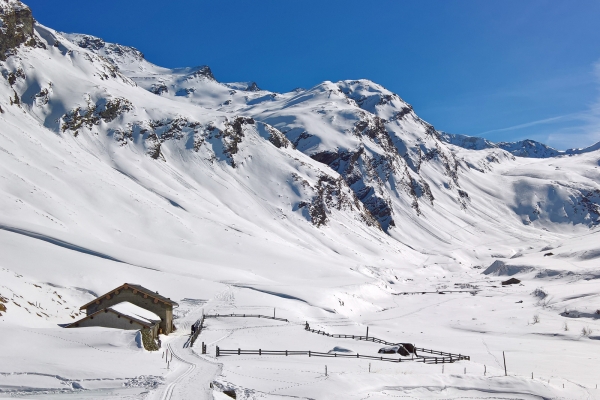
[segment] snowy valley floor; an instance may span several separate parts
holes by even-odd
[[[296,398],[329,399],[383,399],[387,398],[442,399],[587,399],[600,398],[598,367],[600,335],[600,317],[593,312],[600,307],[592,258],[581,257],[581,248],[594,246],[596,234],[555,244],[552,256],[543,256],[549,251],[534,247],[515,258],[504,259],[504,272],[513,263],[523,284],[501,287],[500,281],[508,278],[492,268],[486,276],[481,268],[462,268],[422,265],[420,275],[387,284],[386,292],[372,282],[337,286],[335,279],[319,283],[325,292],[338,297],[339,306],[332,310],[319,305],[319,296],[312,291],[276,284],[251,287],[193,277],[162,276],[153,271],[131,273],[152,280],[168,294],[178,293],[177,332],[163,339],[163,351],[146,352],[137,345],[135,332],[99,328],[65,329],[56,325],[58,319],[75,312],[91,295],[83,291],[40,283],[7,268],[2,269],[0,293],[7,301],[0,337],[0,391],[5,398],[58,399],[92,398],[155,399],[226,399],[223,389],[235,389],[238,399],[273,399]],[[294,356],[215,356],[215,346],[227,349],[307,350],[327,352],[337,347],[365,355],[376,355],[381,344],[327,337],[304,331],[306,320],[314,328],[337,334],[364,335],[368,326],[370,335],[392,342],[409,342],[425,348],[469,355],[472,360],[440,365]],[[186,349],[191,324],[204,313],[272,314],[274,306],[278,317],[287,318],[289,322],[252,318],[209,318],[194,347]],[[473,289],[474,293],[460,292],[392,295],[397,293]],[[168,370],[162,356],[166,348],[174,353]],[[548,269],[569,264],[567,270],[548,275]],[[41,325],[36,314],[42,312],[52,316]],[[506,355],[508,377],[504,376],[502,352]],[[208,355],[201,355],[201,342],[207,343]],[[589,336],[582,335],[582,328],[593,330]]]

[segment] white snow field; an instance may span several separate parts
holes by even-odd
[[[281,94],[263,90],[253,83],[219,83],[208,67],[168,69],[150,64],[139,51],[80,34],[63,34],[34,22],[28,8],[17,0],[0,0],[0,289],[0,397],[43,399],[226,399],[233,389],[238,399],[600,399],[600,351],[600,151],[596,145],[583,151],[522,153],[519,146],[466,145],[477,140],[449,138],[424,121],[399,96],[368,80],[330,82]],[[162,337],[162,349],[154,353],[143,349],[139,332],[104,328],[63,328],[83,315],[78,307],[126,282],[140,284],[178,302],[174,333]],[[353,358],[294,355],[216,355],[216,345],[221,349],[309,351],[380,357],[378,343],[320,335],[304,330],[305,325],[333,334],[368,336],[471,357],[451,364],[423,364],[404,359],[399,363]],[[271,314],[289,321],[247,317],[207,318],[194,346],[189,346],[190,328],[203,314]],[[522,281],[517,285],[501,286],[511,276]]]

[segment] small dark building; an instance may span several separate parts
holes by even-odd
[[[506,285],[519,284],[521,281],[515,278],[509,278],[511,279],[502,282],[503,287],[504,286]]]
[[[87,316],[91,316],[98,312],[122,302],[128,302],[147,310],[159,316],[161,320],[158,329],[160,334],[169,334],[174,330],[173,321],[173,308],[179,305],[170,299],[139,285],[126,283],[120,286],[82,306],[80,309],[86,311]]]

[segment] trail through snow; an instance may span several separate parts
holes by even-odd
[[[200,316],[197,311],[187,314],[185,318],[177,320],[179,329],[166,339],[166,343],[163,347],[168,351],[172,371],[166,377],[167,381],[165,385],[149,395],[147,400],[184,400],[188,399],[209,400],[213,399],[210,383],[219,375],[221,368],[220,364],[208,360],[195,352],[193,347],[187,346],[190,338],[190,327]],[[194,345],[201,345],[199,341]]]

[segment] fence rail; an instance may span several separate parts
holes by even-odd
[[[404,295],[425,294],[437,294],[458,293],[468,293],[475,294],[482,290],[478,289],[472,288],[474,289],[464,290],[450,290],[428,291],[422,291],[404,292],[392,293],[392,295]]]
[[[373,356],[354,354],[327,353],[311,351],[279,350],[264,350],[260,349],[256,350],[230,349],[222,349],[216,346],[216,356],[219,357],[229,355],[256,355],[263,356],[272,355],[289,356],[306,355],[310,357],[350,358],[401,363],[402,362],[419,362],[427,364],[436,364],[453,363],[460,360],[468,359],[467,356],[435,357],[430,357],[394,358],[379,356]]]
[[[351,339],[367,341],[383,344],[389,346],[396,346],[405,345],[402,343],[393,343],[371,336],[352,335],[336,334],[332,334],[319,330],[311,329],[307,322],[305,325],[305,330],[318,334],[330,337],[339,338],[351,338]],[[414,353],[417,358],[434,358],[436,357],[418,355],[417,352],[427,353],[442,356],[442,357],[460,360],[470,360],[470,356],[445,352],[412,346],[414,351],[407,349],[410,353]]]
[[[206,316],[202,314],[202,317],[196,321],[193,325],[194,329],[194,333],[191,336],[189,342],[189,347],[193,347],[194,343],[200,334],[203,327],[203,323]]]
[[[289,322],[287,319],[282,318],[278,318],[264,315],[256,314],[216,314],[208,315],[208,314],[204,316],[207,318],[211,318],[232,317],[247,317],[260,318]]]

